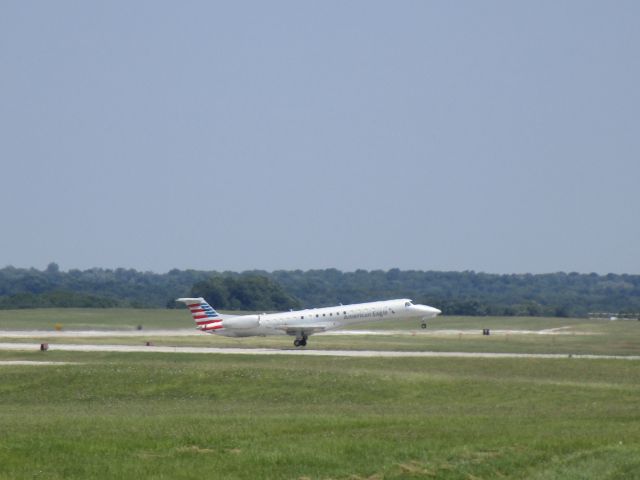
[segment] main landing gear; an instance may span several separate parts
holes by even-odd
[[[307,345],[307,338],[309,338],[305,335],[303,335],[300,337],[295,339],[294,342],[294,346],[298,347]]]

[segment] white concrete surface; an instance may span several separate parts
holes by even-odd
[[[52,365],[64,365],[77,364],[74,362],[64,362],[42,361],[35,361],[13,360],[7,361],[0,361],[0,366],[11,366],[15,365],[24,366],[31,366]]]
[[[461,352],[402,351],[312,350],[304,348],[293,349],[237,348],[199,347],[132,346],[124,345],[89,345],[53,344],[49,343],[49,351],[104,352],[135,352],[158,353],[188,353],[211,354],[275,355],[312,356],[367,357],[430,357],[453,358],[530,358],[563,359],[569,358],[578,359],[607,359],[640,360],[640,356],[586,355],[552,354],[487,353]],[[0,343],[0,350],[29,351],[39,350],[41,344],[33,343]]]

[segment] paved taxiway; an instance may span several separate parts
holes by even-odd
[[[0,366],[12,366],[16,365],[23,366],[29,366],[50,365],[64,365],[77,364],[74,362],[68,362],[46,361],[35,361],[10,360],[6,361],[0,361]]]
[[[196,347],[137,346],[121,345],[97,345],[49,344],[49,350],[58,351],[93,352],[128,352],[222,354],[265,355],[320,356],[359,357],[428,357],[463,358],[538,358],[557,359],[564,358],[587,359],[611,359],[640,360],[640,356],[583,355],[551,354],[484,353],[464,352],[399,351],[345,350],[310,350],[305,348],[293,349],[238,348]],[[33,343],[0,343],[0,350],[27,351],[39,350],[40,345]]]

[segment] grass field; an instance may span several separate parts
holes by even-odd
[[[147,328],[165,329],[178,328],[187,328],[193,326],[187,310],[149,309],[35,309],[13,310],[0,310],[0,329],[38,329],[54,331],[55,325],[59,324],[65,329],[133,329],[140,325]]]
[[[170,329],[189,328],[193,326],[189,313],[186,309],[71,309],[44,309],[0,310],[0,329],[28,329],[54,330],[57,323],[65,329],[73,330],[90,329],[118,329],[129,330],[141,326],[147,329]],[[566,326],[590,329],[598,326],[629,322],[627,321],[611,322],[600,320],[534,317],[477,317],[442,316],[429,320],[429,329],[463,329],[502,328],[507,324],[513,329],[539,330]],[[393,320],[361,325],[353,327],[373,330],[382,329],[418,329],[420,321],[414,320]],[[235,314],[240,312],[228,312]]]
[[[51,366],[0,366],[0,479],[41,478],[54,479],[121,478],[185,479],[190,478],[424,478],[467,479],[471,478],[598,479],[640,478],[640,362],[616,360],[532,360],[295,358],[211,355],[102,354],[49,352],[46,359],[81,362],[77,365]],[[42,359],[42,353],[1,354],[0,358]]]
[[[139,353],[0,352],[0,479],[99,479],[103,478],[174,479],[413,479],[640,479],[640,362],[627,360],[404,358],[400,359]],[[554,345],[548,335],[422,337],[416,336],[312,337],[311,348],[390,348],[474,351],[569,349],[587,353],[640,354],[639,322],[606,322],[560,319],[442,318],[438,319],[428,328],[506,328],[529,330],[569,327],[577,334],[556,336]],[[0,312],[0,328],[42,328],[42,322],[64,319],[65,328],[132,328],[144,322],[145,328],[183,328],[191,324],[184,311],[133,311],[125,321],[121,311],[91,311],[21,311],[23,326],[12,313]],[[289,347],[289,337],[235,340],[204,336],[157,338],[167,342],[194,341],[209,345],[258,345],[263,342]],[[1,365],[3,360],[70,361],[74,364],[56,366]],[[414,329],[416,325],[391,325],[393,329]]]

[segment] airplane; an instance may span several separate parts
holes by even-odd
[[[430,306],[415,304],[409,299],[401,299],[292,311],[244,315],[221,315],[208,304],[203,297],[197,298],[180,298],[175,301],[185,303],[189,309],[198,329],[204,332],[231,337],[241,337],[275,335],[286,335],[295,336],[294,347],[306,346],[308,337],[313,334],[355,324],[395,319],[420,318],[424,322],[429,318],[433,318],[442,312],[438,309]]]

